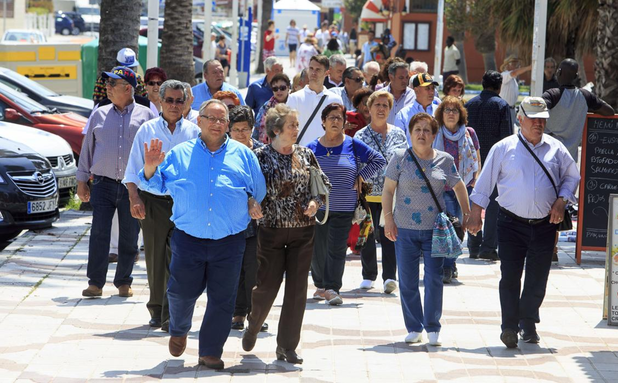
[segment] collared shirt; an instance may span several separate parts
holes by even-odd
[[[388,116],[387,123],[391,124],[395,124],[396,115],[405,107],[410,105],[414,103],[416,96],[415,92],[410,88],[406,87],[404,92],[400,96],[398,99],[394,99],[393,106]],[[392,94],[392,90],[390,84],[384,89]]]
[[[152,193],[164,194],[169,192],[174,201],[171,220],[177,228],[194,237],[217,240],[244,231],[250,221],[247,204],[248,195],[252,196],[256,201],[261,202],[265,195],[266,189],[264,178],[255,154],[243,144],[227,138],[221,147],[214,152],[210,151],[202,139],[196,138],[178,145],[171,149],[150,180],[145,180],[143,169],[139,172],[140,188]]]
[[[372,42],[365,42],[362,46],[363,62],[361,67],[365,65],[368,62],[373,60],[373,56],[371,52],[372,48],[378,45],[378,43],[374,41],[370,41]]]
[[[512,71],[505,71],[501,73],[503,80],[502,85],[499,96],[504,99],[511,107],[514,107],[518,99],[519,93],[519,85],[516,78],[511,75]]]
[[[444,61],[443,72],[459,71],[456,61],[460,60],[461,56],[459,50],[454,44],[449,47],[445,47],[444,52]]]
[[[479,142],[482,163],[484,163],[488,153],[492,146],[500,140],[509,136],[513,133],[513,122],[508,103],[493,91],[483,90],[481,94],[471,99],[465,104],[468,114],[468,126],[472,127],[477,134]]]
[[[184,118],[187,120],[197,125],[197,119],[199,115],[199,113],[197,110],[191,109],[190,108],[188,115]]]
[[[440,103],[440,99],[434,97],[434,101],[426,109],[415,99],[412,105],[407,106],[400,111],[396,116],[394,125],[400,128],[405,132],[407,141],[409,146],[411,146],[411,139],[408,127],[411,119],[415,114],[420,113],[427,113],[434,117],[435,110],[436,110]]]
[[[517,134],[509,136],[496,144],[490,151],[470,198],[476,204],[484,208],[488,206],[493,189],[497,186],[499,195],[496,199],[500,206],[520,217],[530,219],[539,219],[547,217],[557,197],[551,182],[540,166],[520,141]],[[574,194],[580,180],[579,172],[575,163],[564,145],[552,137],[544,134],[539,144],[533,145],[523,138],[526,143],[543,163],[555,182],[558,192],[558,196],[564,197],[572,203],[577,203]]]
[[[157,138],[162,142],[162,149],[166,154],[174,147],[179,144],[198,137],[200,133],[199,127],[186,119],[182,118],[177,122],[173,134],[168,127],[168,122],[161,116],[143,124],[138,131],[133,142],[127,167],[122,184],[133,183],[139,186],[140,182],[138,175],[139,171],[144,167],[144,143],[150,144],[151,140]],[[159,195],[161,193],[154,192],[153,194]]]
[[[302,147],[306,145],[324,134],[324,129],[322,128],[321,115],[322,110],[328,105],[335,102],[342,103],[342,98],[323,87],[321,92],[317,93],[312,90],[307,85],[302,89],[289,95],[286,103],[289,107],[298,111],[299,125],[299,137],[305,125],[311,116],[321,99],[325,94],[326,98],[315,115],[299,143]]]
[[[324,86],[328,89],[330,89],[343,86],[343,79],[341,82],[337,83],[331,80],[330,76],[326,76],[324,82]]]
[[[340,96],[346,109],[346,111],[352,112],[356,111],[356,108],[354,108],[353,103],[346,91],[345,87],[341,86],[343,87],[337,87],[329,89],[329,90],[335,94]]]
[[[81,149],[77,174],[78,181],[87,182],[91,175],[102,176],[119,181],[123,179],[133,141],[138,129],[143,123],[156,117],[150,109],[134,102],[121,111],[113,104],[102,106],[92,113],[90,127],[86,133]]]
[[[273,96],[273,92],[268,83],[265,76],[263,79],[256,81],[249,85],[246,98],[246,105],[252,108],[254,112],[256,116],[260,108],[266,102]]]
[[[194,96],[194,100],[191,106],[192,109],[199,110],[202,103],[211,99],[213,95],[210,93],[210,89],[205,81],[191,88]],[[231,85],[225,82],[223,82],[221,89],[218,90],[223,91],[231,91],[236,94],[240,101],[241,105],[246,105],[243,97],[239,90]]]

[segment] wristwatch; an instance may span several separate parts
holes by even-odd
[[[567,198],[563,196],[559,196],[558,198],[562,199],[562,200],[565,204],[569,202],[568,201]]]

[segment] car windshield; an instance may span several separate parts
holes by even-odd
[[[3,41],[12,42],[40,43],[46,42],[43,35],[35,32],[21,31],[7,31],[3,38]]]
[[[29,113],[33,113],[38,112],[47,113],[51,111],[48,108],[17,91],[3,84],[0,84],[0,93],[15,103],[20,107],[24,109]]]
[[[3,71],[1,76],[5,76],[9,79],[16,83],[19,88],[26,88],[35,93],[41,96],[46,97],[55,97],[59,95],[50,89],[20,74],[12,71],[10,73],[9,71],[5,72]],[[9,86],[13,87],[16,86],[12,84]]]
[[[84,15],[99,15],[100,17],[100,8],[90,7],[77,7],[76,11],[83,16]]]

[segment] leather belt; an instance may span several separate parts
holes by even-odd
[[[104,179],[111,182],[118,183],[118,184],[122,183],[122,179],[120,180],[118,180],[111,178],[103,176],[100,176]]]
[[[500,211],[511,218],[515,220],[532,226],[540,224],[545,222],[549,222],[549,215],[543,218],[537,219],[529,219],[517,216],[517,215],[513,213],[502,207],[500,207]]]
[[[139,190],[139,194],[140,196],[144,196],[148,198],[160,199],[161,200],[172,201],[172,197],[169,195],[158,195],[141,190]]]

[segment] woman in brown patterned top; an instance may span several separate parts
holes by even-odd
[[[299,131],[298,113],[284,104],[278,104],[267,112],[266,125],[267,134],[271,139],[271,143],[255,151],[266,180],[267,194],[261,205],[263,217],[259,222],[260,226],[258,233],[258,264],[257,285],[252,294],[252,310],[248,318],[249,324],[243,336],[242,344],[245,351],[251,351],[255,345],[259,331],[270,310],[282,283],[284,274],[286,278],[284,300],[281,311],[278,330],[276,355],[278,360],[285,360],[290,363],[302,363],[302,358],[296,354],[295,350],[299,342],[307,295],[307,280],[313,250],[315,215],[322,202],[321,197],[310,195],[310,167],[321,169],[312,151],[304,147],[295,145]],[[320,170],[323,179],[328,185],[328,178]]]

